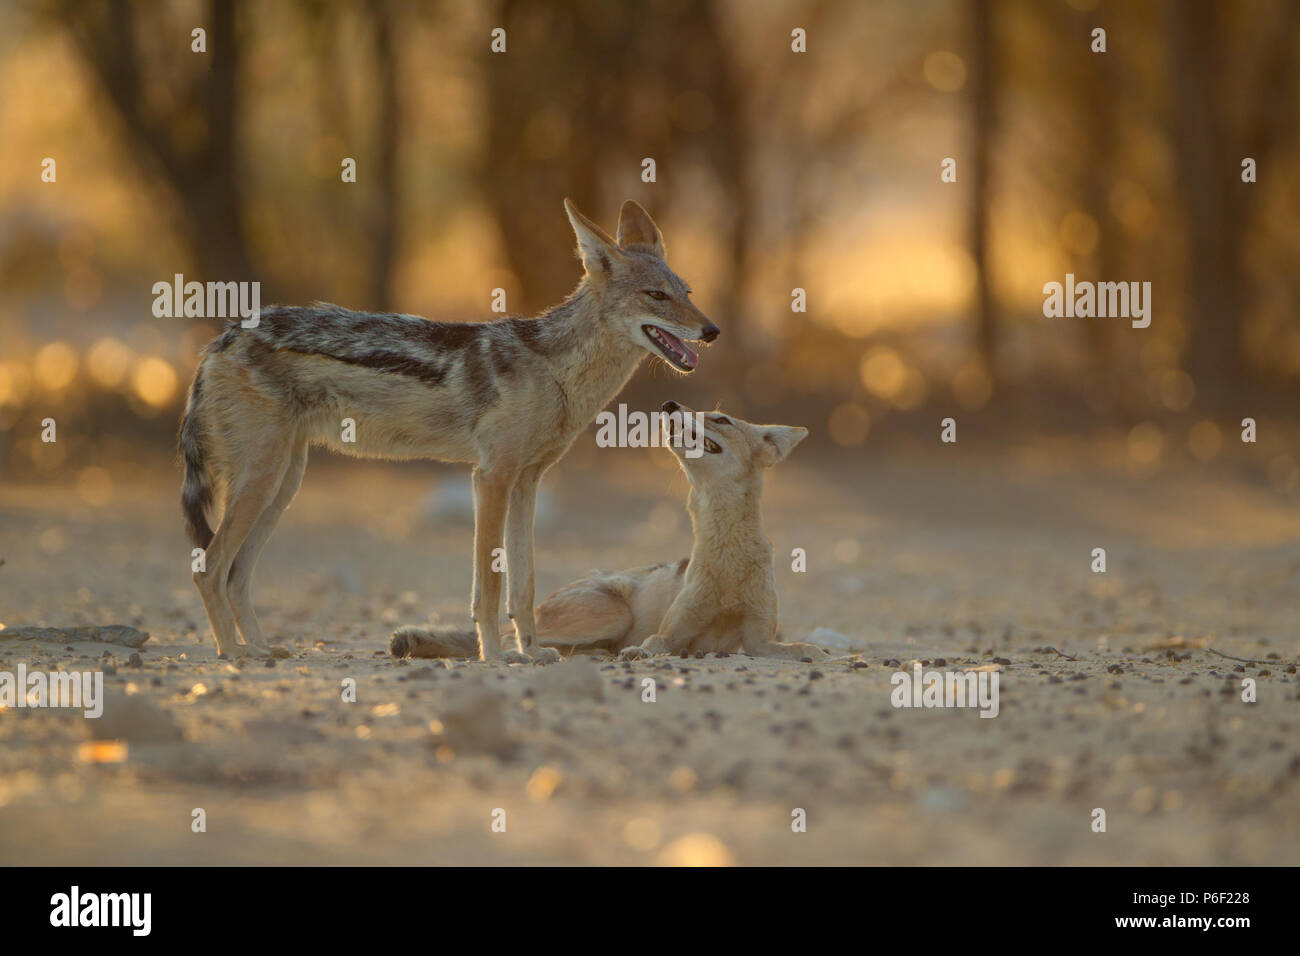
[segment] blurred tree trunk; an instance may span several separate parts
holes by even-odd
[[[722,238],[730,267],[721,287],[719,324],[742,318],[752,232],[750,153],[743,89],[739,86],[712,0],[685,0],[640,18],[627,7],[598,0],[567,3],[503,0],[493,21],[507,27],[507,54],[484,53],[487,133],[480,185],[502,235],[507,263],[521,284],[521,299],[511,310],[532,312],[556,302],[576,284],[572,237],[562,217],[561,198],[571,196],[582,210],[613,232],[617,207],[598,208],[602,186],[638,175],[642,157],[655,158],[659,180],[636,190],[653,216],[662,219],[673,200],[681,197],[679,161],[692,152],[711,166],[726,198],[727,221]],[[685,91],[703,93],[712,105],[712,127],[682,132],[674,120],[672,104]],[[674,237],[667,235],[670,258]]]
[[[1220,398],[1239,371],[1237,324],[1239,313],[1240,272],[1237,248],[1241,230],[1238,208],[1228,193],[1233,181],[1239,182],[1239,166],[1233,159],[1216,84],[1223,78],[1225,37],[1219,33],[1215,5],[1207,0],[1167,0],[1166,9],[1175,100],[1174,133],[1180,190],[1186,211],[1188,230],[1185,280],[1188,284],[1191,333],[1188,368],[1201,394]]]
[[[212,0],[200,22],[206,25],[209,68],[198,70],[189,86],[171,88],[177,108],[170,116],[156,117],[146,107],[137,35],[168,35],[162,29],[137,28],[136,14],[163,9],[118,0],[104,3],[56,2],[49,8],[67,28],[133,142],[132,153],[151,158],[177,196],[183,215],[182,229],[205,276],[225,281],[254,279],[241,221],[242,199],[237,164],[240,153],[237,25],[239,5],[235,0]],[[184,135],[194,128],[204,130],[200,137]]]
[[[370,285],[367,308],[385,312],[392,308],[393,284],[398,224],[397,167],[399,114],[397,68],[392,33],[392,12],[389,0],[369,0],[368,7],[374,28],[373,47],[378,89],[378,108],[374,129],[377,157],[375,203],[369,218],[369,231],[372,254]]]
[[[602,18],[598,9],[587,10],[583,4],[541,5],[519,0],[504,0],[495,21],[507,26],[507,54],[485,53],[487,141],[480,174],[484,196],[501,231],[507,264],[520,283],[520,302],[511,304],[511,312],[533,312],[557,302],[575,286],[579,273],[573,257],[574,240],[563,215],[562,199],[568,195],[588,215],[600,220],[606,210],[597,209],[597,159],[609,147],[599,141],[599,134],[611,132],[602,115],[602,92],[618,100],[618,77],[595,67],[576,51],[601,49]],[[527,46],[522,41],[525,30],[545,40]],[[533,22],[521,28],[522,15]],[[615,223],[601,222],[611,232]]]
[[[1191,340],[1187,364],[1201,396],[1211,403],[1222,401],[1246,373],[1240,331],[1256,300],[1246,272],[1246,243],[1257,220],[1260,184],[1241,182],[1243,158],[1255,158],[1260,176],[1267,176],[1294,136],[1297,84],[1295,49],[1300,6],[1287,0],[1271,5],[1273,16],[1264,20],[1251,45],[1251,60],[1234,71],[1226,56],[1234,11],[1206,0],[1167,1],[1164,10],[1169,36],[1175,114],[1172,131],[1177,153],[1179,180],[1189,226],[1184,274],[1190,296]],[[1245,77],[1232,101],[1226,99],[1223,77],[1234,74]]]
[[[972,136],[970,212],[970,250],[976,273],[975,311],[974,315],[977,347],[987,372],[996,381],[997,327],[988,252],[990,229],[989,214],[991,203],[991,145],[997,133],[996,95],[997,91],[996,58],[992,0],[971,0],[971,62]]]
[[[757,203],[752,157],[755,151],[744,84],[724,36],[718,4],[700,4],[698,39],[701,45],[692,59],[694,65],[707,65],[700,84],[712,102],[716,119],[712,129],[709,158],[721,188],[726,192],[729,215],[722,233],[728,269],[719,289],[709,282],[719,304],[711,318],[728,333],[726,347],[709,357],[710,365],[717,368],[717,381],[727,383],[732,392],[720,396],[721,402],[734,404],[746,370],[752,364],[761,344],[752,336],[736,334],[748,324],[747,287],[750,275],[754,232],[757,227]]]
[[[1086,157],[1083,173],[1083,193],[1086,205],[1097,227],[1097,243],[1092,259],[1097,274],[1089,277],[1095,281],[1128,281],[1130,276],[1120,274],[1120,236],[1110,209],[1110,196],[1117,174],[1115,159],[1119,136],[1117,119],[1118,99],[1114,59],[1121,54],[1117,50],[1100,55],[1092,53],[1090,47],[1079,40],[1079,33],[1075,32],[1068,40],[1081,64],[1083,81],[1079,89],[1084,99],[1084,114],[1082,126],[1087,132],[1083,151]],[[1113,362],[1113,322],[1087,321],[1080,324],[1102,387],[1101,398],[1107,400],[1116,394],[1117,377]],[[1070,22],[1078,24],[1082,21],[1075,17]]]

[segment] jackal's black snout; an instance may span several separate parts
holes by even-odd
[[[720,334],[721,329],[712,322],[705,326],[700,335],[699,339],[704,342],[709,343],[713,342]]]

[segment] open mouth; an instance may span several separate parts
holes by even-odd
[[[687,436],[684,428],[675,424],[674,419],[666,419],[664,426],[670,446],[683,447]],[[702,436],[704,451],[713,454],[718,454],[722,452],[721,446],[707,436]]]
[[[657,326],[646,324],[641,327],[646,336],[673,367],[688,373],[697,368],[698,356],[681,339]]]

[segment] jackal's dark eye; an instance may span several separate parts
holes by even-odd
[[[731,426],[732,422],[728,418],[720,416],[712,420],[715,425]]]
[[[663,301],[668,299],[670,297],[665,293],[658,290],[643,290],[643,294],[644,294],[657,301]]]

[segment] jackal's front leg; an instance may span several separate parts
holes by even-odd
[[[667,654],[676,655],[687,649],[699,630],[699,622],[689,600],[683,601],[680,594],[660,624],[658,632],[644,639],[640,644],[622,648],[619,656],[623,659],[636,659]]]
[[[529,468],[521,472],[510,493],[505,536],[507,561],[507,613],[514,623],[519,654],[549,660],[558,660],[560,655],[555,649],[539,647],[536,643],[534,572],[534,528],[537,490],[541,475],[541,468]]]
[[[501,546],[510,490],[515,475],[479,468],[474,469],[473,480],[475,512],[475,539],[473,577],[472,615],[475,622],[480,646],[480,659],[487,661],[499,660],[501,656],[499,621],[502,574],[494,570],[494,552]]]
[[[830,656],[828,652],[813,644],[799,642],[785,643],[776,641],[776,620],[759,619],[755,621],[747,621],[741,632],[741,643],[744,651],[752,656],[796,660],[810,659],[814,661],[826,659]]]

